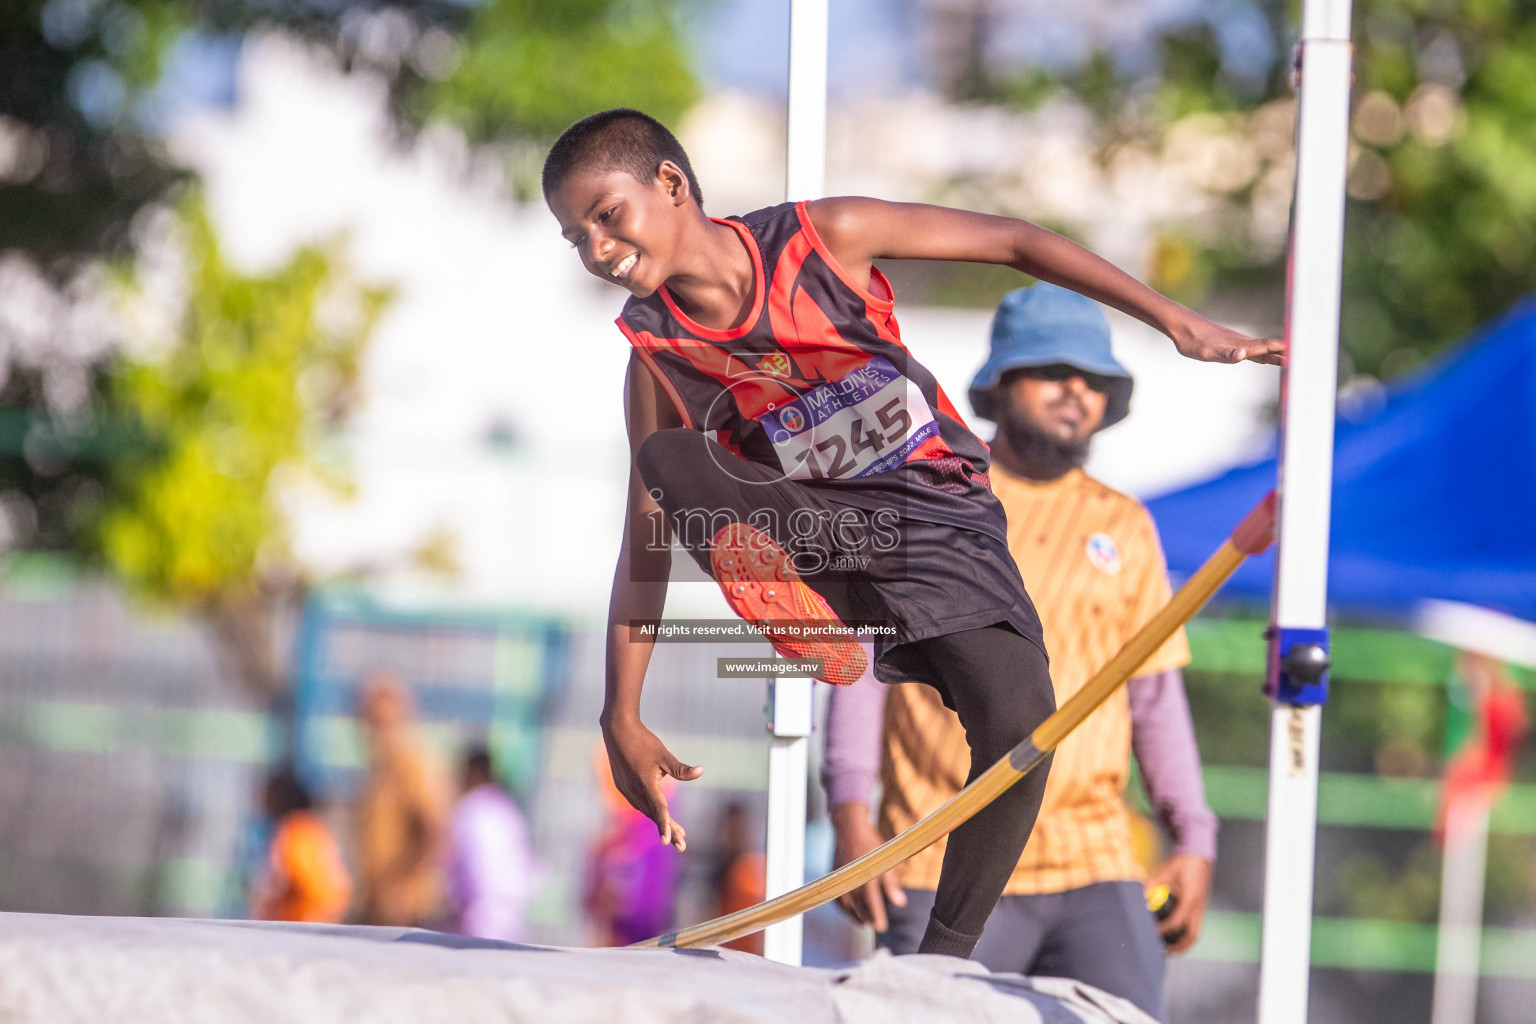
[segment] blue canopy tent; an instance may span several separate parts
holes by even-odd
[[[1332,523],[1328,585],[1331,608],[1410,616],[1420,600],[1433,599],[1478,605],[1536,622],[1536,296],[1531,296],[1438,360],[1366,401],[1341,405],[1335,437]],[[1189,574],[1277,480],[1274,457],[1147,502],[1160,528],[1171,572]],[[1249,559],[1222,591],[1227,601],[1269,597],[1275,555]]]

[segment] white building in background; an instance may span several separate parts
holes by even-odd
[[[303,558],[321,573],[382,564],[381,590],[405,600],[518,606],[596,618],[607,605],[627,471],[620,391],[629,348],[612,324],[624,294],[586,276],[542,204],[518,206],[453,131],[433,128],[406,146],[391,131],[382,83],[339,73],[326,61],[281,38],[265,38],[243,48],[237,106],[183,115],[171,132],[175,151],[203,177],[214,218],[232,260],[251,268],[275,265],[301,243],[345,233],[355,266],[368,280],[394,283],[399,297],[377,331],[365,372],[365,397],[349,436],[357,495],[346,502],[311,494],[295,495],[296,543]],[[1132,272],[1141,272],[1153,222],[1173,205],[1199,202],[1198,191],[1155,164],[1129,166],[1109,180],[1088,161],[1083,126],[1067,109],[1025,116],[945,107],[930,97],[855,100],[833,111],[829,132],[829,189],[911,201],[929,198],[957,177],[1007,177],[1011,204],[1034,216],[1085,223],[1092,243]],[[1235,462],[1263,445],[1278,379],[1273,368],[1200,365],[1183,359],[1156,332],[1115,314],[1116,350],[1138,378],[1131,418],[1098,440],[1091,469],[1110,483],[1137,494],[1154,494]],[[783,185],[782,110],[743,94],[712,95],[689,117],[683,135],[716,216],[779,202]],[[899,312],[905,339],[964,411],[968,379],[984,356],[990,312],[905,307]],[[449,536],[461,572],[451,580],[410,568],[410,553],[433,536]],[[674,588],[671,613],[727,614],[711,583]]]

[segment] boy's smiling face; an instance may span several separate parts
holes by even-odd
[[[650,296],[670,277],[673,256],[690,219],[687,207],[690,197],[686,176],[671,161],[662,162],[656,179],[646,185],[624,170],[587,169],[571,173],[546,201],[560,224],[562,236],[572,243],[587,270],[604,281],[617,284],[638,297]]]

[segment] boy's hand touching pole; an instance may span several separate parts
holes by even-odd
[[[669,777],[683,781],[690,781],[702,776],[702,767],[685,765],[672,754],[655,734],[637,720],[620,723],[604,722],[603,736],[615,785],[628,802],[655,822],[662,842],[674,846],[680,853],[686,849],[686,833],[682,826],[671,818],[662,779]]]
[[[1236,363],[1246,360],[1278,366],[1284,362],[1284,341],[1280,339],[1258,339],[1227,328],[1187,310],[1185,319],[1171,326],[1169,333],[1178,351],[1186,357],[1202,361]]]

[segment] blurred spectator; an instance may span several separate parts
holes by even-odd
[[[749,840],[749,819],[747,808],[741,802],[732,802],[722,812],[717,829],[718,865],[714,879],[719,915],[734,913],[762,902],[765,897],[765,858]],[[760,931],[725,943],[725,947],[761,955],[764,951],[764,934]]]
[[[516,803],[495,779],[489,750],[476,746],[468,752],[463,767],[463,794],[452,817],[449,844],[449,932],[510,942],[523,939],[525,930],[524,909],[539,884],[540,870],[531,848],[523,815]]]
[[[595,933],[595,944],[605,946],[628,945],[669,931],[673,926],[679,862],[671,847],[661,842],[656,825],[648,816],[630,806],[613,782],[605,749],[600,744],[593,760],[608,811],[608,820],[601,836],[590,852],[582,902]]]
[[[352,881],[331,831],[313,808],[313,799],[290,767],[275,770],[264,783],[262,798],[264,809],[272,822],[272,837],[266,862],[253,891],[252,916],[263,920],[314,922],[340,922],[352,895]]]
[[[421,926],[440,915],[443,903],[443,860],[451,795],[444,773],[417,733],[412,702],[401,681],[393,674],[377,673],[365,679],[360,686],[357,711],[368,743],[368,774],[358,806],[358,846],[360,866],[359,921],[376,925]]]

